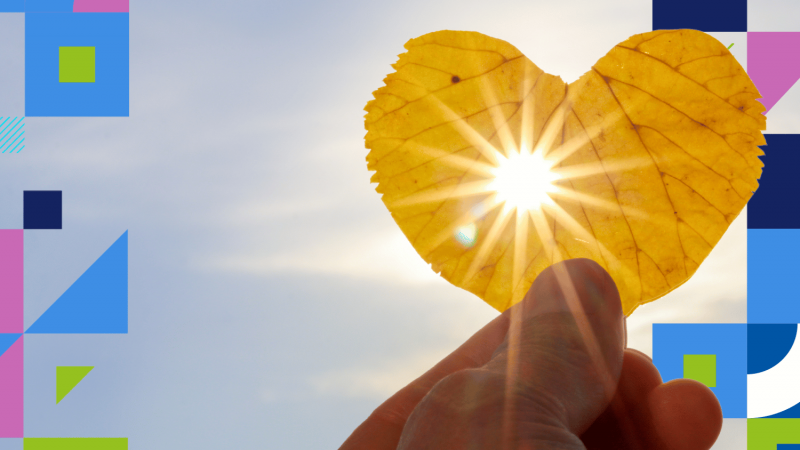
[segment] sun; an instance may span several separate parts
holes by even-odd
[[[544,158],[540,150],[529,153],[511,150],[508,157],[498,154],[498,163],[491,171],[494,177],[487,187],[487,190],[497,192],[496,202],[504,204],[504,211],[510,211],[516,209],[518,213],[523,213],[541,208],[543,204],[553,205],[550,195],[559,189],[553,184],[562,177],[552,170],[555,163]]]

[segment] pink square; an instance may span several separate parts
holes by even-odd
[[[129,13],[129,0],[74,0],[73,12],[116,12]]]

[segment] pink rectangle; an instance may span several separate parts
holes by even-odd
[[[24,432],[24,398],[23,391],[24,375],[23,352],[24,335],[21,335],[18,339],[0,358],[0,438],[23,438]]]
[[[129,0],[75,0],[73,6],[73,12],[116,12],[129,13]]]
[[[22,333],[24,325],[24,302],[23,293],[24,289],[23,274],[23,229],[15,230],[0,230],[0,333]]]

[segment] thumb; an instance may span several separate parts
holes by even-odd
[[[506,398],[517,397],[520,404],[512,408],[520,415],[511,421],[522,425],[515,433],[540,433],[543,427],[525,427],[524,423],[535,422],[566,430],[579,437],[606,408],[613,397],[621,373],[625,336],[624,321],[619,294],[611,277],[599,264],[587,259],[572,259],[551,266],[539,275],[524,299],[510,310],[510,328],[505,340],[498,348],[486,368],[493,371],[504,371],[506,380]],[[517,434],[520,439],[532,441],[546,440],[547,436],[524,436]]]

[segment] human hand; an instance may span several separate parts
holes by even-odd
[[[383,403],[351,435],[339,450],[458,450],[462,449],[535,450],[555,449],[586,450],[707,450],[713,445],[722,427],[722,413],[718,401],[709,388],[693,380],[675,380],[664,384],[653,362],[643,353],[625,347],[625,324],[616,285],[604,269],[589,259],[573,259],[552,266],[539,275],[523,301],[506,311],[480,330],[459,348],[423,375]]]

